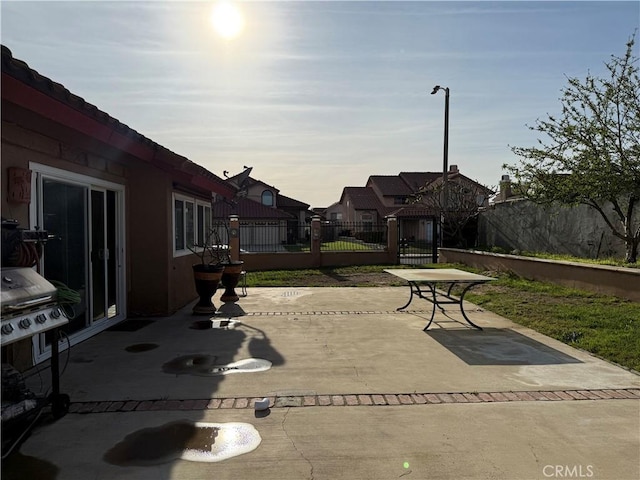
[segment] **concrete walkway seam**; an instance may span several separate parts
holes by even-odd
[[[379,310],[365,311],[361,310],[353,311],[335,311],[321,311],[277,312],[247,312],[242,315],[243,316],[303,316],[350,315],[381,315],[404,314],[427,314],[431,315],[432,310],[404,310],[400,311],[396,310],[385,311]],[[480,311],[482,310],[465,309],[465,311]]]
[[[640,388],[621,389],[571,390],[535,391],[426,393],[388,394],[326,394],[295,396],[269,396],[270,408],[307,407],[318,406],[386,406],[444,404],[492,403],[547,401],[614,400],[623,399],[640,400]],[[79,414],[144,411],[174,411],[228,409],[253,409],[256,401],[262,400],[263,397],[231,397],[221,398],[173,400],[162,399],[154,400],[144,400],[73,402],[70,406],[69,413]]]

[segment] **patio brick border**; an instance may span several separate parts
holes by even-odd
[[[607,400],[629,399],[640,400],[640,388],[621,389],[571,390],[537,391],[477,392],[382,394],[326,394],[295,396],[269,396],[270,408],[341,406],[393,406],[441,404],[486,403],[505,403],[509,402]],[[69,412],[77,414],[145,411],[171,411],[233,409],[253,409],[256,401],[263,398],[247,397],[175,400],[146,400],[74,402],[70,405]]]
[[[396,310],[373,310],[369,311],[361,310],[346,310],[342,311],[332,310],[324,310],[320,311],[298,311],[258,312],[247,312],[242,316],[308,316],[331,315],[385,315],[408,314],[431,314],[431,310],[404,310],[400,311]]]

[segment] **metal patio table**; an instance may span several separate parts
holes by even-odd
[[[430,326],[435,315],[436,307],[443,311],[442,304],[458,304],[463,317],[469,325],[479,330],[483,329],[472,322],[464,311],[463,302],[465,294],[474,286],[496,280],[493,278],[456,269],[385,269],[384,271],[407,281],[410,289],[410,296],[408,302],[403,306],[396,309],[398,311],[405,309],[410,305],[415,295],[434,304],[430,320],[423,330],[427,330]],[[451,295],[453,287],[458,285],[464,286],[460,298]],[[432,294],[425,297],[421,285],[427,286]],[[446,291],[436,290],[437,285],[443,285]]]

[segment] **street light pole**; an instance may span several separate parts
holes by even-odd
[[[441,246],[443,245],[444,237],[443,224],[444,226],[444,217],[448,207],[448,147],[449,125],[449,99],[450,91],[448,87],[443,87],[436,85],[431,93],[432,95],[437,93],[440,90],[444,90],[445,94],[444,128],[443,166],[442,180],[443,184],[442,190],[440,227],[441,229]]]

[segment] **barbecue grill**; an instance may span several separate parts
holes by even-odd
[[[0,323],[0,338],[2,347],[10,344],[56,328],[68,323],[68,319],[57,302],[57,289],[48,281],[30,267],[1,268]],[[8,389],[7,383],[13,384],[19,375],[16,371],[12,373],[11,366],[3,364],[3,392],[11,391],[19,394],[3,395],[2,404],[2,422],[18,419],[38,407],[39,403],[34,400],[34,395],[25,389]],[[53,338],[51,344],[51,366],[52,392],[47,401],[51,403],[53,416],[59,418],[67,413],[70,400],[68,396],[60,393],[59,382],[59,353],[58,338]]]
[[[15,267],[13,268],[2,268],[1,275],[0,318],[1,346],[5,346],[22,339],[27,338],[68,323],[68,320],[63,311],[57,304],[57,289],[46,279],[30,268]]]
[[[18,341],[27,339],[44,332],[55,329],[68,323],[68,319],[58,303],[58,292],[55,286],[33,269],[39,262],[42,246],[46,243],[48,236],[47,231],[17,229],[17,222],[2,218],[2,266],[0,273],[0,346],[4,347]],[[59,347],[57,335],[54,334],[51,343],[51,362],[52,392],[47,399],[39,399],[27,389],[20,373],[8,364],[2,364],[2,430],[3,436],[21,419],[37,410],[43,402],[51,403],[53,416],[57,419],[67,413],[70,400],[68,395],[60,394],[59,387]]]

